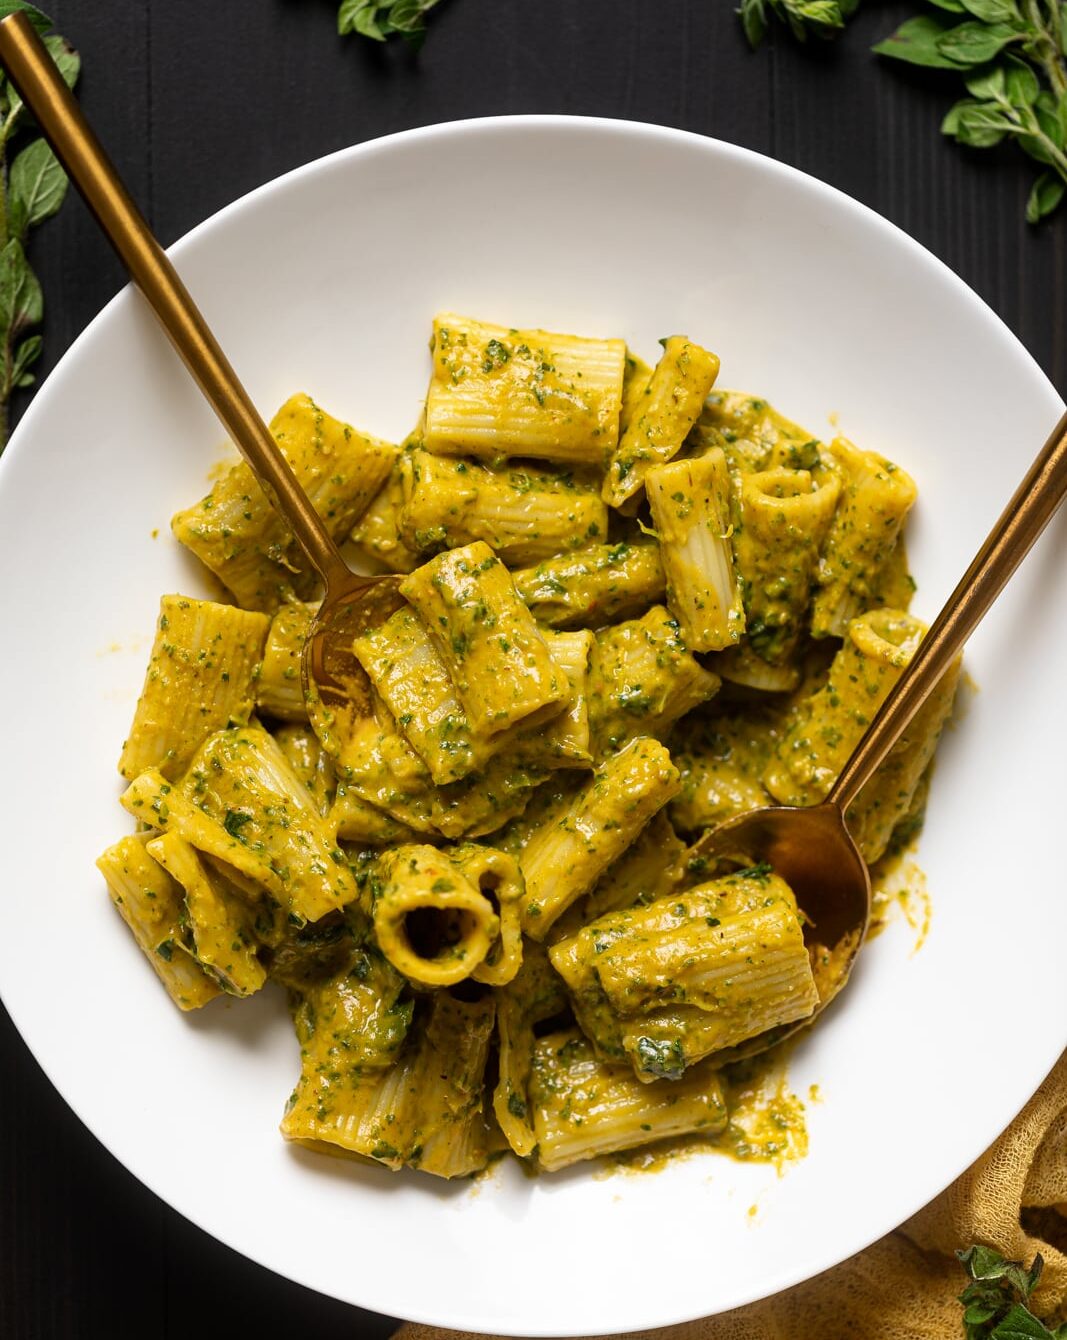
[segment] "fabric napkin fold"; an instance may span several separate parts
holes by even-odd
[[[967,1282],[954,1251],[979,1242],[1028,1265],[1039,1252],[1046,1265],[1030,1306],[1049,1322],[1067,1317],[1067,1052],[1041,1087],[997,1142],[937,1199],[901,1227],[856,1256],[812,1280],[776,1296],[726,1314],[665,1329],[634,1333],[634,1340],[822,1340],[956,1340],[963,1335],[958,1297]],[[392,1340],[467,1340],[467,1334],[405,1323]]]

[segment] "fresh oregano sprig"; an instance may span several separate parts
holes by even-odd
[[[1010,139],[1044,168],[1029,195],[1025,216],[1033,223],[1052,212],[1067,195],[1067,6],[1060,0],[928,0],[934,12],[921,12],[872,49],[877,54],[906,63],[955,73],[962,78],[969,96],[955,103],[942,122],[942,131],[957,142],[975,148],[988,148]],[[797,37],[835,37],[857,8],[859,0],[741,0],[739,13],[750,43],[756,47],[766,34],[769,17],[783,21]]]
[[[956,1253],[971,1281],[958,1299],[964,1305],[963,1326],[966,1340],[1067,1340],[1067,1323],[1052,1330],[1033,1314],[1027,1305],[1042,1273],[1043,1261],[1039,1254],[1030,1269],[1008,1260],[992,1248],[976,1245]]]
[[[47,143],[40,137],[18,93],[0,69],[0,452],[6,444],[9,432],[11,399],[15,391],[31,386],[36,378],[31,370],[41,355],[44,340],[35,329],[43,320],[42,288],[26,257],[26,245],[30,231],[59,210],[67,190],[67,178]],[[80,70],[80,59],[60,35],[51,33],[52,23],[36,6],[14,0],[0,0],[0,20],[16,10],[24,12],[42,37],[66,83],[73,88]]]
[[[909,63],[960,73],[970,96],[955,103],[942,123],[943,133],[973,148],[990,148],[1009,138],[1044,168],[1029,195],[1026,218],[1034,223],[1057,207],[1067,191],[1067,12],[1058,0],[932,0],[940,13],[918,15],[873,49],[876,53]]]
[[[411,45],[420,46],[425,36],[425,17],[441,0],[342,0],[338,16],[338,30],[341,35],[353,33],[381,42],[392,36],[401,36]]]

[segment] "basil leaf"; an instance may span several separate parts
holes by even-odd
[[[963,64],[944,52],[939,45],[944,36],[952,30],[945,21],[933,15],[922,15],[904,23],[893,35],[872,47],[874,53],[924,67],[958,70]]]
[[[1047,170],[1037,178],[1030,193],[1026,208],[1026,217],[1029,223],[1035,223],[1055,210],[1062,201],[1067,188],[1063,180]]]
[[[966,66],[983,64],[994,59],[1005,46],[1020,36],[1015,28],[1005,24],[986,24],[976,21],[968,21],[954,27],[940,37],[936,45],[940,53],[958,65]]]
[[[353,32],[378,41],[385,41],[385,34],[376,22],[377,5],[376,0],[343,0],[338,13],[338,31],[341,36]]]
[[[48,144],[43,140],[37,139],[17,155],[10,169],[9,188],[12,197],[25,211],[24,225],[16,231],[23,237],[27,228],[35,226],[58,211],[66,195],[68,181],[65,173]]]
[[[964,7],[962,0],[928,0],[934,6],[947,12],[958,14],[963,14],[967,12]]]
[[[763,0],[742,0],[739,13],[746,38],[752,48],[758,47],[766,35],[767,29],[767,19],[764,8]]]

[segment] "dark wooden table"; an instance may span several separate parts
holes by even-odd
[[[914,8],[902,0],[869,0],[847,37],[832,49],[799,48],[782,35],[758,54],[748,53],[729,0],[449,0],[435,15],[423,53],[336,37],[334,0],[47,0],[44,5],[83,54],[82,102],[164,242],[168,243],[230,201],[286,170],[343,146],[406,128],[462,117],[543,111],[641,119],[720,137],[786,161],[850,193],[894,221],[948,263],[1005,319],[1063,392],[1067,385],[1067,213],[1034,230],[1022,218],[1032,170],[1014,150],[966,154],[940,138],[936,126],[953,95],[939,78],[883,66],[867,48]],[[211,1240],[138,1184],[74,1119],[0,1011],[0,1339],[47,1340],[51,1337],[284,1337],[331,1333],[385,1338],[396,1323],[327,1300],[280,1279]],[[32,255],[44,285],[47,314],[45,371],[123,283],[123,275],[78,200],[36,234]]]

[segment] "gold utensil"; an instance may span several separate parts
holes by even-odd
[[[353,638],[399,607],[398,578],[358,576],[349,568],[193,300],[134,203],[25,14],[17,11],[0,21],[0,60],[59,160],[78,189],[214,411],[252,469],[261,487],[291,528],[308,561],[323,580],[324,595],[304,651],[303,674],[314,723],[329,748],[334,741],[338,715],[369,712],[369,682],[350,650]]]
[[[1058,508],[1067,491],[1067,418],[1064,414],[972,562],[920,644],[911,661],[880,708],[822,804],[808,807],[775,806],[754,810],[727,821],[696,841],[689,858],[743,853],[748,862],[767,862],[793,889],[807,920],[806,939],[821,951],[814,956],[821,1011],[845,984],[868,927],[871,908],[870,874],[847,828],[846,812],[944,674]],[[736,1055],[753,1055],[810,1023],[812,1016],[792,1026],[764,1034],[739,1048]]]

